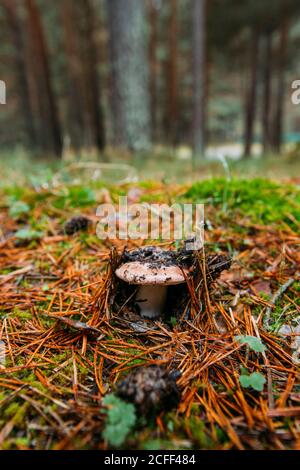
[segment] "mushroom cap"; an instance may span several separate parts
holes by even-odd
[[[185,278],[190,272],[186,269],[182,269],[176,265],[167,266],[162,264],[149,263],[134,261],[132,262],[128,262],[120,266],[115,272],[118,277],[129,284],[140,285],[174,285],[186,282]]]

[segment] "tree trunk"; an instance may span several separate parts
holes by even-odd
[[[170,0],[170,20],[168,31],[168,45],[169,55],[167,63],[167,71],[166,76],[167,80],[166,87],[167,92],[166,121],[166,129],[168,140],[173,145],[177,143],[178,119],[178,99],[177,92],[178,88],[177,83],[177,47],[178,35],[177,12],[177,0]]]
[[[251,150],[253,142],[254,132],[254,128],[256,112],[257,98],[258,69],[259,51],[259,33],[255,28],[252,33],[251,50],[251,57],[250,82],[248,91],[247,95],[246,104],[244,144],[244,157],[248,157],[251,156]]]
[[[193,0],[192,19],[193,48],[192,52],[193,56],[193,111],[192,134],[192,138],[194,157],[194,165],[198,164],[204,154],[205,148],[205,121],[204,117],[205,103],[205,83],[206,79],[205,74],[205,23],[206,9],[205,0]]]
[[[60,126],[58,119],[54,93],[52,87],[50,75],[50,69],[48,59],[48,53],[40,16],[35,0],[25,0],[25,4],[27,12],[28,29],[30,38],[30,45],[32,53],[32,65],[35,78],[35,85],[37,92],[40,115],[39,129],[40,141],[43,149],[50,155],[61,156],[62,148],[62,142]]]
[[[7,23],[9,27],[13,46],[15,50],[14,53],[16,76],[17,91],[20,104],[20,108],[23,118],[23,124],[26,135],[26,142],[29,149],[34,149],[36,145],[36,139],[34,127],[34,120],[30,100],[30,92],[27,74],[26,55],[24,45],[24,40],[17,6],[14,0],[1,0],[6,14]]]
[[[283,133],[283,114],[284,108],[285,86],[285,76],[287,57],[288,44],[289,22],[288,18],[284,17],[281,24],[280,35],[280,40],[278,56],[277,84],[276,88],[275,103],[275,112],[273,126],[273,143],[272,147],[274,152],[280,153],[281,149]]]
[[[112,70],[112,99],[114,126],[114,143],[122,147],[136,151],[149,148],[150,142],[150,102],[148,78],[147,36],[146,29],[145,2],[140,0],[106,0],[110,38],[110,50]]]
[[[84,148],[96,148],[100,151],[104,150],[105,142],[104,129],[101,105],[100,82],[97,69],[98,60],[94,34],[94,16],[90,0],[78,0],[75,2],[72,0],[63,0],[61,9],[64,32],[64,39],[69,81],[69,126],[72,146],[76,149]]]
[[[78,33],[78,28],[76,11],[76,7],[73,0],[61,0],[61,13],[63,28],[64,38],[65,56],[67,65],[68,85],[68,126],[70,137],[70,142],[73,149],[78,150],[83,147],[84,141],[84,121],[83,117],[84,101],[83,96],[82,71],[82,66],[79,54],[80,46],[80,39]]]
[[[150,0],[149,11],[150,35],[149,44],[149,48],[150,84],[149,82],[150,96],[151,120],[152,139],[155,140],[157,133],[157,83],[156,79],[157,75],[157,62],[156,58],[157,42],[157,9],[154,3]]]
[[[94,14],[91,0],[80,0],[79,7],[82,24],[81,39],[83,66],[83,77],[85,93],[85,97],[87,110],[86,116],[87,120],[86,130],[90,130],[90,143],[95,146],[98,150],[102,151],[105,146],[105,140],[103,118],[101,103],[100,82],[97,69],[98,59],[95,38]]]
[[[270,32],[265,33],[264,42],[263,69],[263,99],[262,122],[262,137],[263,153],[265,154],[269,152],[271,148],[271,129],[270,122],[271,100],[271,96],[272,64],[272,33]]]

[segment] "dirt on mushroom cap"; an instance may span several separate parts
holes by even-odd
[[[130,251],[125,251],[123,255],[124,262],[146,262],[150,265],[157,267],[162,265],[167,266],[171,266],[178,265],[177,256],[178,258],[178,252],[170,250],[165,250],[159,247],[153,246],[146,246]]]

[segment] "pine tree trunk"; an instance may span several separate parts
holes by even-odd
[[[170,21],[168,31],[168,41],[169,57],[167,63],[167,71],[166,76],[167,80],[166,87],[167,92],[166,121],[166,129],[168,141],[174,145],[177,143],[178,117],[178,99],[177,92],[178,88],[177,81],[177,47],[178,35],[177,12],[177,0],[170,0]]]
[[[90,144],[95,147],[101,152],[105,146],[105,138],[103,116],[101,105],[100,78],[99,78],[97,69],[98,59],[97,47],[95,38],[94,14],[91,0],[79,0],[79,9],[81,17],[82,26],[81,35],[82,59],[83,65],[83,76],[85,95],[86,107],[87,111],[86,116],[87,120],[86,131],[90,130]]]
[[[270,123],[271,101],[271,94],[272,88],[271,84],[272,76],[272,33],[270,32],[265,33],[264,42],[263,67],[263,99],[262,122],[262,139],[263,153],[266,154],[270,151],[271,147],[271,127]]]
[[[64,39],[69,81],[69,126],[71,137],[71,143],[75,149],[86,148],[96,148],[100,151],[104,150],[105,143],[104,126],[101,105],[100,80],[98,75],[97,66],[98,62],[97,51],[94,35],[94,16],[92,6],[90,0],[78,0],[75,2],[72,0],[63,0],[61,9],[64,31]]]
[[[36,139],[34,125],[34,120],[30,100],[30,92],[27,74],[26,55],[24,45],[24,40],[17,6],[15,0],[2,0],[2,5],[4,8],[6,15],[7,23],[9,27],[11,35],[12,43],[14,47],[14,53],[16,76],[16,80],[19,102],[20,100],[20,108],[23,118],[23,124],[26,135],[26,142],[29,149],[33,150],[36,145]]]
[[[192,139],[195,165],[200,161],[204,154],[205,148],[205,121],[204,117],[205,109],[205,83],[206,79],[205,74],[205,17],[206,15],[205,0],[193,0],[192,19],[193,49],[193,112],[192,135]]]
[[[80,39],[78,33],[77,17],[76,12],[76,7],[73,0],[61,0],[61,13],[64,37],[65,54],[67,67],[68,83],[68,128],[70,136],[71,149],[80,150],[84,145],[84,121],[83,116],[84,104],[82,78],[82,66],[79,54],[80,46]]]
[[[257,100],[258,68],[259,56],[259,35],[258,30],[254,29],[252,34],[251,51],[251,61],[250,78],[250,82],[248,91],[247,95],[245,112],[245,126],[244,149],[244,157],[248,157],[251,156],[251,150],[253,142],[255,118],[256,114]]]
[[[61,156],[62,148],[62,142],[61,131],[57,113],[55,99],[50,76],[50,69],[48,59],[48,53],[42,24],[39,12],[35,0],[25,0],[25,4],[27,12],[28,29],[30,38],[30,45],[32,53],[32,65],[35,78],[35,85],[37,92],[40,116],[39,129],[39,140],[42,147],[49,156],[54,155]]]
[[[283,133],[283,114],[284,108],[285,86],[285,76],[287,57],[288,41],[289,25],[289,21],[287,17],[284,17],[281,24],[280,35],[280,42],[279,49],[277,77],[277,82],[275,100],[275,112],[273,126],[273,143],[272,147],[274,152],[280,153],[281,149]]]
[[[150,110],[150,101],[148,77],[147,36],[145,2],[140,0],[106,0],[110,37],[110,51],[112,70],[112,101],[114,125],[114,143],[119,146],[136,151],[149,148],[150,142],[150,125],[151,121]]]
[[[150,97],[151,119],[151,132],[153,140],[155,140],[157,135],[157,83],[156,79],[157,75],[157,62],[156,58],[157,42],[157,9],[151,0],[150,2],[149,11],[150,34],[149,45],[150,81],[149,85],[150,91]]]

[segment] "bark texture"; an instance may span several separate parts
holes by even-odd
[[[148,84],[147,35],[145,2],[138,0],[106,0],[110,37],[110,50],[112,73],[112,98],[114,133],[114,143],[119,146],[137,151],[147,149],[150,144],[151,125],[149,83]]]

